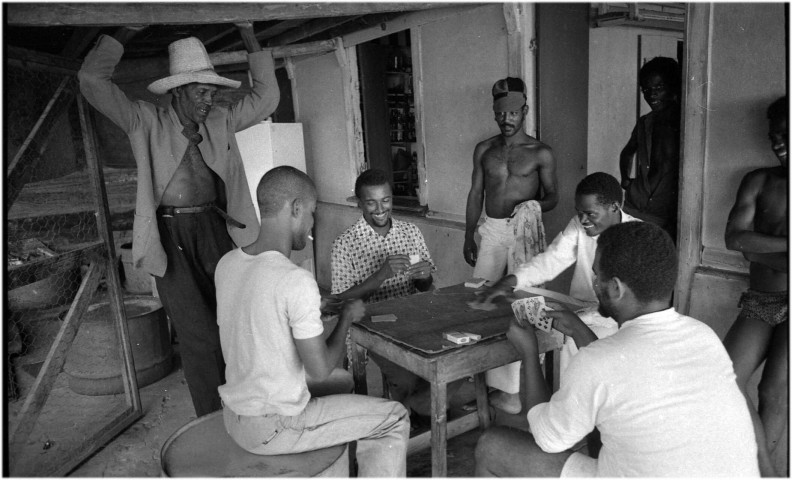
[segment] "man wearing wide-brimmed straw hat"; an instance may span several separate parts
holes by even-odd
[[[215,72],[204,46],[198,39],[190,37],[173,42],[169,47],[170,75],[150,84],[147,89],[158,95],[170,93],[173,101],[166,109],[144,101],[132,101],[110,79],[124,52],[122,43],[109,36],[102,36],[86,57],[79,74],[81,92],[89,102],[128,135],[138,170],[136,208],[133,229],[133,259],[135,266],[154,275],[162,303],[178,334],[182,363],[196,412],[200,416],[221,408],[217,387],[223,384],[225,370],[217,328],[214,271],[218,260],[233,247],[250,245],[258,236],[258,223],[235,136],[236,132],[262,121],[274,112],[280,98],[270,49],[250,54],[248,58],[252,78],[251,93],[227,108],[214,105],[214,97],[220,87],[238,88],[241,82],[220,76]]]

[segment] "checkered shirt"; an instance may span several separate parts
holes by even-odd
[[[391,228],[386,236],[379,235],[361,215],[358,221],[338,237],[333,243],[331,259],[332,279],[331,293],[336,294],[341,293],[362,282],[380,269],[389,255],[403,254],[408,255],[415,254],[432,264],[432,272],[437,271],[420,230],[414,224],[391,218]],[[400,273],[388,279],[366,300],[368,304],[414,294],[417,290],[412,280],[404,274]]]

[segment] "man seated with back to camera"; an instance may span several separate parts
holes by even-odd
[[[476,476],[645,477],[700,477],[705,476],[758,477],[757,446],[748,409],[736,382],[731,360],[715,332],[706,324],[676,312],[671,303],[677,272],[677,255],[671,237],[659,227],[647,222],[629,222],[612,226],[600,235],[593,265],[594,287],[602,316],[614,318],[620,329],[609,337],[597,340],[595,335],[576,314],[564,310],[550,311],[554,328],[574,337],[580,349],[566,369],[567,380],[552,397],[539,366],[535,327],[512,321],[506,336],[523,358],[526,386],[524,398],[530,432],[497,426],[484,432],[476,447]],[[602,434],[602,448],[597,458],[570,449],[596,427]]]
[[[218,320],[222,350],[226,360],[226,383],[218,389],[224,405],[224,424],[229,434],[240,447],[254,454],[275,455],[304,452],[355,441],[360,477],[406,477],[406,449],[409,436],[409,419],[407,410],[397,402],[364,395],[338,394],[316,397],[307,385],[309,376],[316,382],[324,382],[344,355],[346,334],[351,323],[364,317],[365,309],[360,299],[344,302],[336,327],[325,340],[320,310],[321,299],[317,283],[310,272],[292,263],[289,258],[291,251],[305,248],[313,225],[316,206],[316,189],[309,176],[292,167],[282,165],[267,172],[257,187],[257,199],[261,214],[261,223],[257,240],[249,246],[232,250],[222,257],[216,269]]]

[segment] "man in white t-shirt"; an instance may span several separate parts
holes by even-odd
[[[407,410],[398,402],[367,396],[344,394],[312,398],[306,382],[307,375],[316,383],[326,380],[345,353],[345,340],[350,324],[364,316],[365,310],[361,300],[346,301],[341,310],[337,326],[327,339],[323,339],[319,288],[311,273],[293,264],[289,259],[291,251],[304,249],[314,223],[316,191],[310,177],[292,167],[284,166],[267,171],[258,186],[257,199],[262,214],[258,239],[251,245],[228,252],[219,262],[215,273],[221,346],[226,363],[226,383],[218,389],[224,405],[224,422],[229,435],[244,449],[255,454],[272,455],[302,452],[357,441],[356,453],[360,477],[406,477],[406,450],[410,427]]]
[[[539,366],[535,328],[512,322],[506,336],[523,358],[526,384],[525,401],[531,433],[503,427],[492,428],[482,435],[476,448],[476,473],[480,476],[644,477],[759,476],[756,443],[749,411],[737,385],[731,361],[718,336],[705,324],[680,314],[670,307],[677,273],[677,256],[671,237],[658,226],[638,221],[612,226],[600,236],[593,268],[594,288],[602,315],[612,317],[620,327],[617,333],[599,340],[574,312],[564,311],[549,312],[555,329],[575,338],[580,350],[567,367],[567,381],[552,397]],[[598,458],[569,450],[595,427],[601,432],[602,445]]]
[[[575,208],[577,213],[546,250],[518,267],[512,274],[504,277],[493,285],[482,297],[486,303],[501,295],[509,296],[513,290],[541,285],[554,279],[574,264],[574,271],[570,287],[569,295],[590,306],[580,318],[601,338],[615,333],[618,327],[613,319],[603,317],[597,313],[597,301],[592,282],[592,267],[599,235],[613,225],[638,220],[622,211],[623,192],[617,178],[603,172],[597,172],[589,175],[578,183],[575,193]],[[520,380],[519,375],[520,361],[487,372],[487,384],[497,389],[490,396],[490,404],[510,414],[519,414],[522,407],[519,394]],[[572,339],[566,338],[560,356],[560,366],[561,378],[570,358],[578,350]]]

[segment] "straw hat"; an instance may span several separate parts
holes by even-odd
[[[170,43],[168,48],[169,54],[169,66],[170,76],[163,78],[152,83],[148,86],[148,90],[156,94],[161,95],[176,87],[194,82],[238,88],[242,85],[240,81],[233,80],[217,75],[215,71],[204,46],[200,40],[194,37],[190,37]]]

